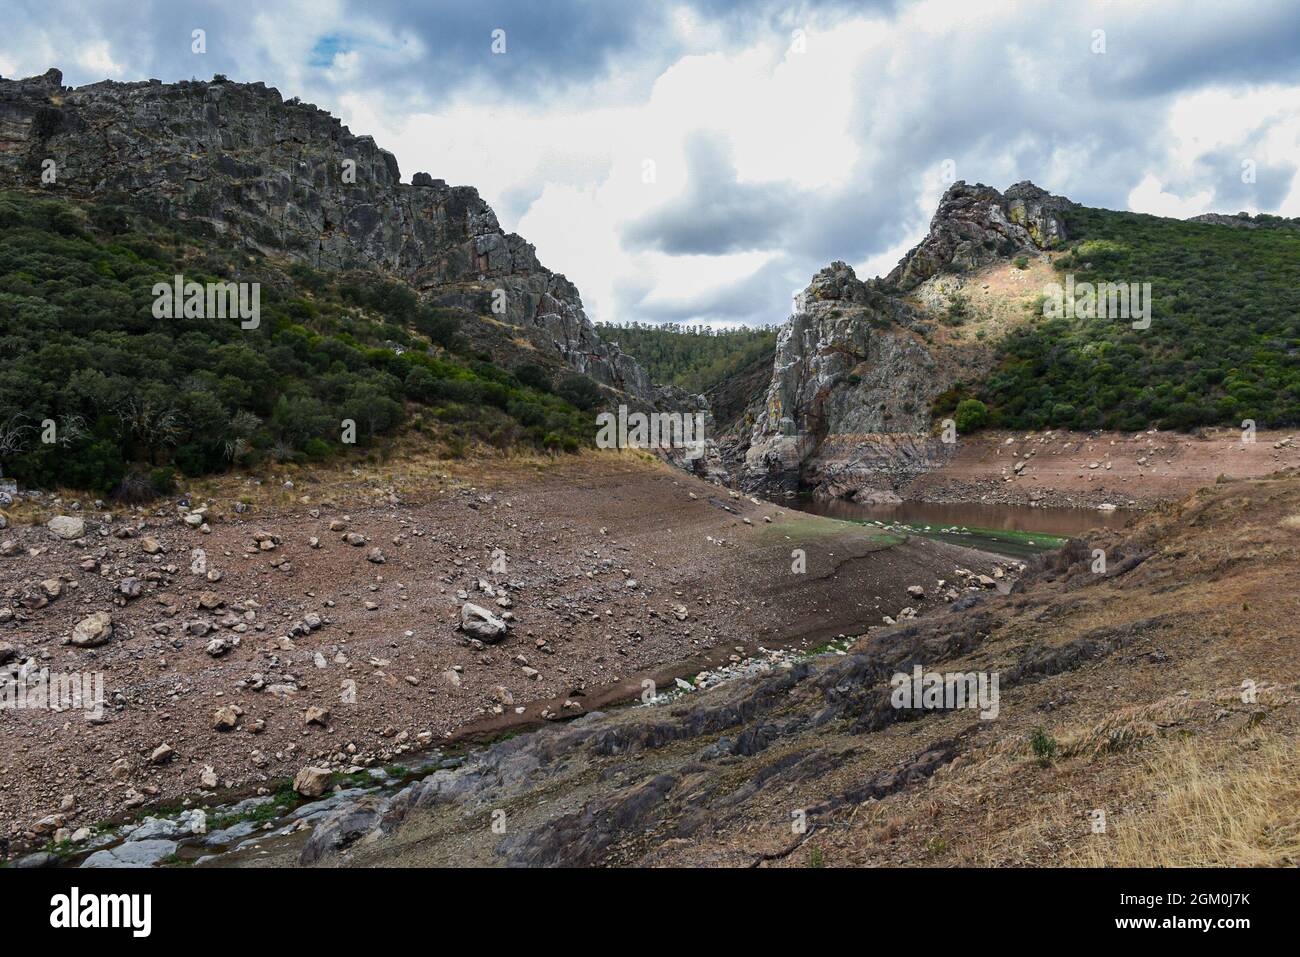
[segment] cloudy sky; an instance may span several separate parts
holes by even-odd
[[[846,260],[864,277],[885,273],[922,234],[949,178],[1004,187],[1024,178],[1086,204],[1184,217],[1207,211],[1300,214],[1300,2],[1125,2],[938,0],[768,2],[764,0],[456,0],[333,2],[134,0],[7,0],[0,75],[26,77],[57,65],[69,86],[108,79],[258,79],[331,111],[397,155],[405,180],[417,171],[478,188],[506,226],[535,244],[542,262],[574,280],[596,320],[768,324],[785,320],[793,292],[832,259]],[[193,30],[206,31],[206,53],[192,52]]]

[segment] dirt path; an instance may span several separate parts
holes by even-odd
[[[952,579],[955,566],[992,572],[994,558],[939,543],[911,540],[753,502],[654,463],[609,454],[561,462],[543,470],[496,463],[377,481],[373,477],[297,479],[296,488],[248,496],[249,482],[218,489],[205,515],[207,531],[185,525],[178,507],[106,515],[59,508],[86,521],[83,538],[63,542],[41,524],[9,528],[0,537],[14,543],[0,562],[7,614],[0,625],[3,672],[101,673],[108,704],[99,722],[76,710],[0,709],[0,831],[14,854],[109,817],[191,797],[201,806],[290,777],[305,764],[340,770],[380,764],[464,728],[576,715],[637,675],[657,673],[712,651],[712,661],[770,642],[800,638],[811,644],[861,629],[918,602],[906,589]],[[515,620],[501,643],[477,646],[456,628],[465,599]],[[112,614],[113,638],[95,648],[69,644],[74,625],[98,611]],[[229,705],[239,709],[237,730],[216,731],[213,716]],[[803,549],[806,572],[792,572],[794,549]],[[194,572],[194,549],[203,549],[206,565]],[[329,712],[307,724],[310,707]]]

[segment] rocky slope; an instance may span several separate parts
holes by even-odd
[[[594,454],[537,463],[448,463],[427,455],[403,455],[399,471],[314,466],[281,474],[293,487],[226,476],[188,499],[191,506],[102,510],[103,503],[28,495],[0,524],[0,856],[31,851],[108,817],[190,798],[209,807],[292,778],[305,764],[343,773],[376,767],[484,724],[495,733],[637,697],[644,677],[671,687],[673,678],[765,645],[817,644],[917,604],[907,586],[948,578],[955,564],[982,573],[997,570],[994,556],[783,510],[726,492],[639,455]],[[101,674],[104,713],[2,706],[62,675]],[[466,605],[478,605],[501,622],[506,634],[465,627]],[[791,550],[804,550],[806,573],[792,571]]]
[[[935,311],[955,294],[951,277],[1017,254],[1039,255],[1066,238],[1061,212],[1070,202],[1024,182],[1005,191],[958,182],[946,191],[926,236],[884,280],[860,281],[848,265],[838,261],[817,274],[798,301],[798,309],[779,333],[772,378],[762,399],[753,409],[754,427],[744,442],[739,481],[746,488],[791,492],[808,488],[825,497],[891,498],[902,485],[945,460],[951,449],[931,434],[930,408],[935,397],[988,362],[985,349],[955,344],[940,334]]]
[[[78,88],[64,88],[60,71],[52,69],[40,77],[0,81],[0,188],[38,189],[91,197],[126,197],[176,219],[200,221],[252,248],[329,269],[376,268],[409,282],[435,304],[461,309],[509,326],[510,335],[563,358],[573,368],[636,399],[679,405],[686,398],[676,390],[657,390],[636,361],[597,336],[572,282],[542,266],[529,242],[502,230],[493,211],[472,187],[452,187],[426,173],[416,173],[409,184],[402,183],[396,158],[368,136],[355,136],[331,114],[258,83],[234,83],[218,76],[211,82],[102,82]],[[504,290],[503,309],[493,310],[493,292]],[[42,181],[52,159],[54,182]]]
[[[1036,559],[1008,594],[971,595],[921,619],[868,634],[844,654],[783,662],[710,691],[686,694],[667,704],[598,715],[498,743],[389,797],[365,797],[316,822],[309,839],[266,858],[250,852],[248,864],[604,866],[1191,865],[1295,865],[1300,858],[1295,816],[1300,691],[1292,597],[1279,585],[1296,572],[1295,528],[1300,527],[1300,480],[1293,473],[1212,486],[1128,531],[1099,533]],[[918,667],[939,672],[1000,674],[999,712],[983,718],[975,707],[909,707],[892,701],[891,677]],[[1094,548],[1107,554],[1106,570],[1095,570]]]

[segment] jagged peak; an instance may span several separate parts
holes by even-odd
[[[909,290],[937,273],[947,271],[966,271],[1026,248],[1036,251],[1056,247],[1068,237],[1062,212],[1074,204],[1067,198],[1055,195],[1027,180],[1016,183],[1003,192],[981,183],[971,185],[959,179],[945,191],[932,218],[927,236],[901,259],[898,265],[884,280],[884,284],[902,291]]]

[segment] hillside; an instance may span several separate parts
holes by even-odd
[[[1262,433],[1300,424],[1300,231],[1279,217],[1222,217],[1190,222],[1086,208],[1025,182],[1004,191],[958,182],[946,191],[924,237],[887,277],[863,281],[844,263],[834,263],[814,276],[777,338],[771,376],[762,391],[752,396],[743,420],[752,426],[729,440],[722,451],[740,485],[748,489],[885,500],[925,487],[917,478],[946,468],[963,439],[982,429],[1109,431],[1111,445],[1138,431],[1223,426],[1239,432],[1248,420]],[[1134,294],[1132,315],[1093,319],[1086,303],[1111,301],[1109,292],[1089,301],[1086,285],[1121,284]],[[993,484],[976,494],[997,495]],[[943,437],[947,420],[957,434]]]
[[[470,347],[460,330],[481,321],[472,313],[431,305],[405,284],[370,271],[328,272],[251,253],[184,223],[179,231],[111,200],[83,206],[71,201],[10,192],[0,195],[0,338],[7,358],[0,372],[0,421],[4,473],[38,489],[65,485],[134,500],[172,491],[176,478],[273,463],[316,461],[390,440],[401,430],[418,430],[446,457],[456,457],[475,444],[497,449],[574,450],[593,442],[592,405],[601,399],[598,387],[557,360],[507,371]],[[260,283],[261,316],[257,328],[243,328],[237,318],[154,318],[152,285],[180,274],[198,283],[234,280]]]
[[[675,324],[659,325],[644,323],[597,323],[597,330],[640,362],[654,382],[678,386],[691,393],[706,394],[758,361],[770,361],[776,338],[775,328],[713,329]]]
[[[1135,330],[1122,321],[1036,318],[998,344],[996,367],[971,389],[989,406],[989,425],[1016,428],[1188,429],[1203,425],[1239,425],[1244,418],[1254,420],[1259,428],[1300,425],[1300,234],[1289,221],[1266,216],[1247,229],[1074,206],[1064,214],[1071,240],[1053,263],[1060,283],[1068,273],[1078,282],[1150,283],[1153,294],[1150,329]]]
[[[403,183],[396,159],[367,136],[354,134],[331,114],[258,83],[235,83],[220,75],[209,82],[102,82],[78,88],[63,87],[61,73],[54,68],[39,77],[0,81],[0,187],[98,203],[119,195],[171,225],[185,224],[199,235],[220,236],[242,250],[330,272],[362,269],[408,284],[425,305],[477,317],[460,330],[473,342],[488,346],[509,368],[524,362],[558,360],[636,403],[681,407],[684,395],[655,388],[637,362],[601,340],[586,317],[578,290],[563,276],[544,268],[530,243],[501,229],[494,212],[472,187],[453,186],[420,171]]]

